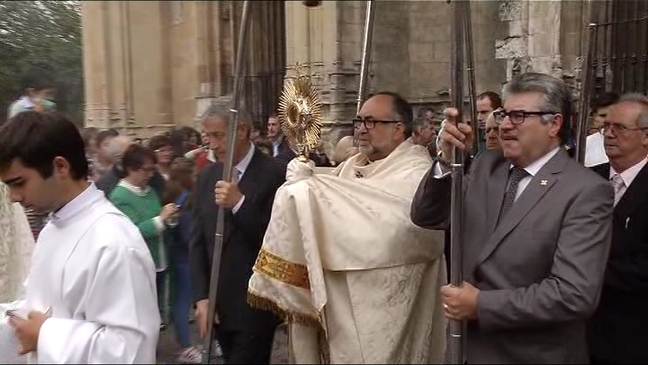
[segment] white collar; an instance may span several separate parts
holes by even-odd
[[[523,169],[532,177],[535,176],[546,163],[553,157],[557,154],[561,147],[557,147],[552,150]],[[512,164],[510,168],[514,167]]]
[[[150,190],[150,189],[149,185],[144,188],[139,187],[128,182],[123,179],[119,181],[118,185],[126,189],[139,196],[144,196],[148,194]]]
[[[94,183],[91,183],[84,191],[62,207],[58,211],[50,213],[50,219],[55,223],[60,222],[64,222],[72,218],[84,210],[90,205],[101,198],[105,198],[104,193],[97,189]]]
[[[22,107],[27,108],[32,108],[35,106],[31,99],[27,96],[22,96],[18,101],[17,103]]]
[[[249,148],[247,153],[243,159],[235,166],[235,169],[242,175],[244,174],[251,161],[255,151],[254,143],[250,142]]]
[[[619,174],[623,181],[626,187],[629,187],[633,181],[648,162],[648,157],[646,157],[638,163],[620,173]],[[610,164],[610,180],[617,173]]]

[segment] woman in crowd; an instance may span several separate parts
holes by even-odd
[[[191,163],[183,159],[177,159],[172,165],[166,187],[163,202],[167,204],[174,204],[179,209],[179,213],[176,226],[170,229],[171,240],[169,249],[170,255],[171,294],[172,318],[177,338],[181,348],[176,361],[182,363],[201,363],[201,351],[197,346],[192,346],[188,318],[191,306],[189,266],[189,244],[192,222],[190,210],[192,203],[195,178],[194,169]]]
[[[174,204],[168,204],[162,207],[158,196],[148,183],[156,171],[156,157],[153,151],[140,145],[133,144],[128,147],[123,156],[122,163],[123,171],[125,175],[109,195],[110,201],[136,224],[148,246],[156,266],[158,299],[160,310],[164,311],[165,277],[168,265],[168,255],[164,241],[164,232],[167,228],[167,224],[177,216],[177,209]]]
[[[172,144],[172,140],[167,135],[161,134],[152,137],[149,141],[148,148],[154,151],[157,163],[157,167],[158,171],[164,178],[167,182],[169,178],[171,167],[174,157],[174,150]]]

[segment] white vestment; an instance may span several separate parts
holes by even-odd
[[[85,191],[54,214],[39,236],[34,252],[26,287],[26,298],[19,307],[23,313],[32,310],[51,313],[41,328],[38,340],[38,347],[30,362],[47,363],[115,363],[126,364],[133,363],[150,364],[156,362],[156,350],[160,324],[155,281],[155,267],[148,249],[136,226],[112,205],[92,183]],[[13,343],[0,343],[0,351],[15,353],[17,344]],[[5,319],[2,324],[4,333],[8,325]]]
[[[586,167],[590,167],[606,163],[608,162],[608,158],[605,151],[604,142],[604,138],[603,134],[599,133],[595,133],[588,136],[586,140],[586,146],[584,166]]]
[[[410,221],[411,201],[422,178],[432,164],[426,148],[405,141],[385,159],[367,164],[366,156],[356,155],[334,170],[332,175],[314,174],[311,166],[294,160],[289,164],[286,182],[277,192],[268,229],[249,284],[249,300],[251,305],[276,311],[290,323],[289,352],[293,363],[410,363],[428,364],[444,362],[446,324],[438,291],[446,282],[443,233],[419,228]]]
[[[22,295],[23,283],[28,273],[31,256],[34,246],[34,239],[26,216],[24,210],[20,204],[11,202],[9,195],[8,188],[4,183],[0,182],[0,303],[13,301],[18,299]]]

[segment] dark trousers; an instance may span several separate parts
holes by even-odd
[[[225,364],[269,364],[271,355],[275,331],[275,328],[269,328],[253,328],[243,331],[217,330],[217,339],[220,343]]]

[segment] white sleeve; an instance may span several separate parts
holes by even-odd
[[[94,277],[89,279],[81,300],[86,320],[55,318],[47,319],[41,328],[38,340],[37,356],[39,363],[131,364],[136,363],[155,363],[160,321],[157,305],[154,267],[149,253],[129,247],[104,247],[101,251]]]

